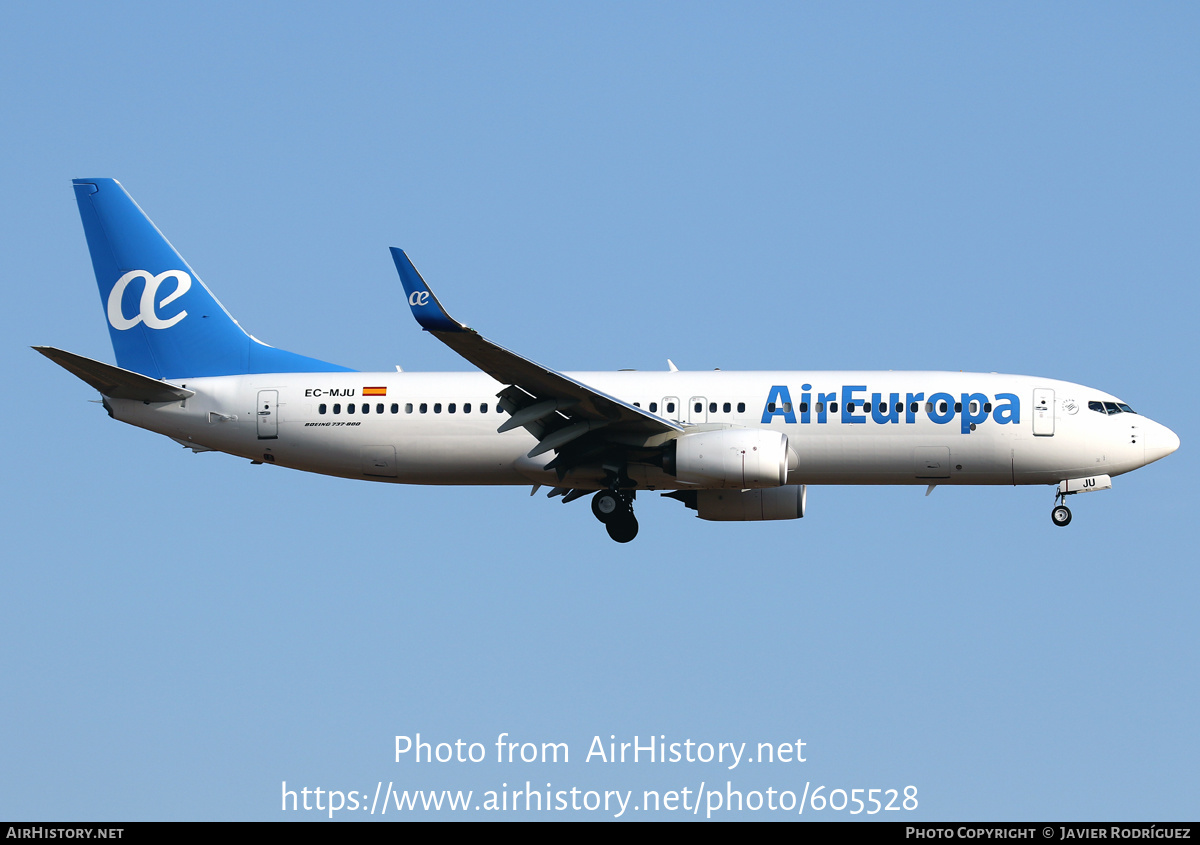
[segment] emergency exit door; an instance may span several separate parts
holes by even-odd
[[[664,397],[662,401],[660,415],[666,419],[676,421],[682,420],[682,414],[679,405],[679,401],[677,397]]]

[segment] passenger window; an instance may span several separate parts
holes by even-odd
[[[903,402],[897,402],[894,410],[898,413],[902,412],[904,408]]]
[[[322,415],[326,414],[327,410],[327,404],[320,404],[318,407],[318,412]]]
[[[914,414],[918,412],[919,408],[919,403],[915,402],[912,402],[909,407],[909,411]]]
[[[463,414],[467,414],[471,413],[471,403],[464,403],[463,410]]]
[[[711,402],[709,406],[709,413],[716,413],[717,409],[717,403]]]
[[[725,402],[723,405],[723,413],[730,413],[732,409],[731,403]]]
[[[815,411],[819,414],[824,413],[825,409],[824,407],[824,403],[818,401],[815,405]]]
[[[737,409],[738,413],[745,413],[745,409],[746,407],[744,402],[738,402]]]
[[[675,413],[675,402],[670,402],[667,406],[667,413]]]
[[[847,404],[847,409],[849,413],[854,413],[856,409],[856,403],[852,402]]]
[[[442,407],[441,403],[435,403],[433,407],[434,414],[440,414],[442,411]]]
[[[697,402],[694,406],[694,413],[701,413],[703,409],[702,403]]]
[[[449,403],[447,409],[448,413],[452,414],[456,413],[456,403]]]
[[[421,403],[419,407],[419,413],[424,414],[428,412],[428,403]]]
[[[978,412],[978,404],[976,401],[972,401],[969,406],[971,415],[976,415]]]
[[[961,413],[962,407],[962,406],[961,402],[959,402],[954,404],[954,409],[956,413]]]
[[[872,409],[872,402],[865,402],[863,406],[864,413],[870,413]]]
[[[370,414],[370,405],[367,403],[363,403],[362,408],[362,413],[366,414]]]
[[[341,413],[341,405],[337,403],[333,404],[333,414],[337,415]]]
[[[947,404],[944,400],[938,403],[938,414],[945,414],[947,411]]]
[[[481,403],[479,411],[482,414],[486,414],[488,411],[488,403]]]
[[[380,414],[384,414],[384,404],[380,403],[376,405],[376,413]]]
[[[634,407],[640,408],[642,407],[640,402],[634,402],[632,403]]]
[[[933,410],[933,404],[931,401],[927,401],[925,407],[926,413],[931,413]],[[943,407],[942,411],[944,412],[944,407]]]
[[[346,414],[354,414],[356,407],[354,403],[349,403],[346,407]]]
[[[984,403],[984,412],[990,414],[992,410],[992,406],[990,402]]]
[[[413,413],[414,407],[412,403],[405,403],[405,414],[409,414]]]
[[[391,414],[399,414],[399,403],[391,403],[390,410]]]
[[[651,402],[649,405],[649,411],[653,413],[657,413],[658,408],[656,402]]]
[[[829,407],[830,413],[837,413],[838,409],[838,402],[832,402]],[[853,410],[853,406],[851,406],[851,410]]]

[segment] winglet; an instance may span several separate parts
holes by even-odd
[[[455,332],[465,330],[464,326],[451,318],[432,292],[403,250],[392,247],[391,252],[413,314],[419,324],[427,331]]]

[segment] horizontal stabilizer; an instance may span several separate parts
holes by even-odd
[[[31,347],[96,389],[104,396],[119,399],[130,399],[148,402],[169,402],[182,400],[194,395],[193,391],[128,370],[52,347]]]

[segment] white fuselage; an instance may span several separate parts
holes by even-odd
[[[1179,442],[1168,429],[1137,413],[1097,413],[1088,403],[1117,401],[1107,393],[1072,383],[1036,377],[978,373],[862,371],[790,372],[622,372],[569,373],[593,388],[686,426],[768,428],[786,433],[790,452],[788,484],[1051,484],[1065,479],[1126,473],[1170,453]],[[188,379],[179,383],[196,394],[185,401],[153,403],[107,398],[114,418],[164,434],[200,451],[215,450],[304,471],[393,483],[470,485],[560,483],[554,472],[543,469],[554,453],[525,457],[538,441],[521,427],[499,435],[495,430],[508,417],[497,408],[496,393],[504,387],[483,373],[351,373],[245,375]],[[693,488],[649,464],[630,466],[629,474],[644,490]],[[572,478],[571,486],[603,488],[603,476]]]

